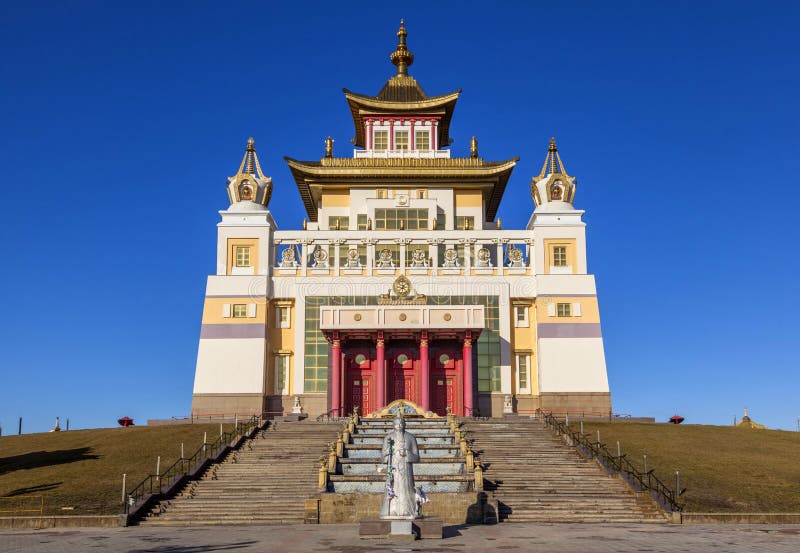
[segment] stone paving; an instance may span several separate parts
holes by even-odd
[[[672,525],[556,524],[515,523],[489,526],[480,525],[449,527],[447,539],[410,542],[369,541],[358,539],[356,525],[249,526],[156,528],[77,529],[30,531],[0,531],[0,553],[79,552],[172,553],[239,552],[345,552],[364,553],[372,551],[391,552],[425,551],[430,552],[452,552],[456,551],[485,552],[600,553],[613,552],[740,552],[797,553],[800,549],[800,525]]]

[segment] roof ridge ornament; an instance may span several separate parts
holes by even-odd
[[[390,54],[390,60],[397,68],[397,76],[408,76],[408,67],[413,64],[414,56],[412,52],[407,49],[406,38],[408,34],[405,28],[404,19],[401,18],[400,27],[397,33],[398,43],[396,50]]]

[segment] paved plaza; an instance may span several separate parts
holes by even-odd
[[[199,553],[223,551],[248,552],[330,552],[409,551],[449,552],[457,551],[484,552],[551,552],[555,553],[602,552],[751,552],[756,551],[797,553],[800,549],[800,525],[682,525],[540,524],[517,523],[488,526],[475,525],[448,528],[448,537],[442,540],[424,540],[413,542],[368,541],[359,539],[357,525],[252,526],[149,528],[137,527],[110,529],[82,529],[30,531],[0,531],[0,552],[7,553],[67,552],[71,553],[92,551],[136,553]]]

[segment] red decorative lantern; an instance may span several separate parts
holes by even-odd
[[[669,420],[670,423],[674,424],[678,424],[682,423],[685,419],[681,416],[676,414],[672,416]]]
[[[126,416],[119,419],[117,420],[118,424],[124,428],[131,427],[129,426],[134,426],[134,420],[131,418]]]

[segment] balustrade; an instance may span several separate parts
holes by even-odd
[[[478,275],[500,275],[529,274],[533,267],[533,240],[528,233],[509,231],[418,231],[422,236],[410,238],[409,234],[386,236],[386,232],[362,231],[317,232],[312,240],[306,232],[290,231],[275,232],[273,262],[276,274],[326,275],[353,274],[359,275],[386,274],[414,274],[437,275],[457,274]]]

